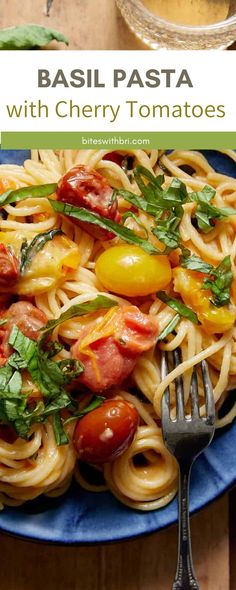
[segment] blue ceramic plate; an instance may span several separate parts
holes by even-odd
[[[177,516],[177,504],[175,500],[168,506],[156,512],[140,513],[127,508],[122,505],[108,493],[94,494],[83,491],[76,486],[72,486],[69,492],[64,496],[58,499],[43,498],[16,509],[7,508],[0,514],[0,530],[16,535],[40,541],[68,544],[81,544],[111,542],[121,540],[156,531],[175,523]],[[191,485],[191,512],[197,511],[234,485],[236,480],[236,422],[233,425],[218,433],[210,447],[196,462],[193,471]],[[236,165],[228,157],[213,151],[203,152],[214,167],[220,172],[226,173],[236,177]],[[29,156],[29,152],[17,151],[0,152],[0,162],[15,163],[22,163],[25,158]]]

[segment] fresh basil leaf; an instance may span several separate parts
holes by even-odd
[[[236,215],[236,210],[232,208],[228,207],[219,208],[209,202],[215,197],[216,191],[211,187],[207,185],[200,191],[198,192],[189,193],[188,197],[190,201],[195,201],[197,205],[195,216],[197,220],[199,229],[206,233],[212,230],[214,226],[214,220],[221,220],[226,218],[232,215]]]
[[[104,397],[100,396],[94,396],[90,404],[84,408],[84,409],[77,412],[74,412],[73,416],[70,417],[65,420],[64,424],[67,424],[84,416],[90,412],[101,406],[105,399]]]
[[[44,403],[40,399],[33,410],[29,411],[27,407],[21,411],[18,411],[18,417],[14,421],[13,426],[17,434],[22,438],[27,440],[29,438],[32,425],[35,423],[39,423],[44,421],[42,414],[43,409],[44,411]]]
[[[190,253],[188,256],[182,255],[180,259],[180,263],[182,267],[191,270],[199,272],[205,274],[207,274],[211,273],[214,268],[212,265],[204,261],[200,258],[194,254]]]
[[[16,352],[15,352],[8,358],[7,365],[5,366],[9,366],[19,371],[27,368],[27,363],[24,361],[22,359],[18,353]]]
[[[5,398],[5,400],[2,396],[0,399],[0,418],[3,423],[11,423],[15,421],[18,417],[22,407],[22,400],[18,398]]]
[[[30,373],[34,383],[36,383],[43,395],[52,398],[60,394],[63,387],[66,381],[66,376],[60,369],[57,363],[47,357],[47,355],[40,350],[37,342],[32,340],[27,337],[14,325],[10,334],[9,343],[19,354],[24,362],[26,362],[29,373]]]
[[[43,419],[58,412],[60,410],[68,408],[72,405],[72,401],[68,393],[64,391],[62,391],[59,396],[45,406],[44,410],[41,413]]]
[[[59,360],[58,365],[60,369],[65,376],[66,380],[66,382],[71,383],[71,381],[75,380],[84,370],[84,365],[79,360],[73,359],[64,359],[60,361]]]
[[[149,170],[144,167],[139,165],[133,170],[133,174],[137,184],[143,196],[149,204],[153,204],[155,205],[158,195],[161,196],[162,194],[162,190],[161,186],[164,181],[164,175],[160,175],[157,177],[152,174]],[[143,178],[149,181],[148,183],[143,182]]]
[[[166,203],[167,201],[173,205],[171,206],[177,206],[178,204],[182,204],[188,201],[188,195],[186,186],[181,180],[177,178],[173,178],[168,188],[163,191],[163,199],[164,199]]]
[[[156,221],[156,227],[152,228],[152,232],[161,242],[165,244],[166,248],[163,253],[167,254],[171,251],[180,247],[180,236],[179,232],[178,227],[180,223],[181,219],[175,216],[174,212],[173,214],[168,215],[170,216],[165,219]]]
[[[211,290],[213,297],[210,302],[217,307],[221,307],[230,303],[230,290],[233,280],[233,276],[230,257],[228,254],[216,268],[211,271],[211,277],[205,279],[202,288]]]
[[[109,219],[102,217],[83,208],[77,207],[64,203],[60,201],[56,201],[50,200],[53,209],[57,212],[79,220],[88,223],[90,223],[103,229],[111,231],[116,235],[127,242],[138,245],[144,250],[150,254],[159,254],[158,250],[148,241],[138,236],[131,230]]]
[[[122,223],[124,224],[127,219],[132,218],[144,233],[145,235],[146,233],[146,239],[148,239],[148,232],[146,228],[137,215],[131,211],[128,211],[122,214]]]
[[[68,444],[69,440],[67,435],[63,427],[62,421],[59,412],[53,415],[53,428],[56,442],[57,446]]]
[[[65,43],[67,46],[69,43],[68,39],[61,33],[49,28],[33,24],[23,25],[0,30],[0,50],[23,50],[36,49],[47,45],[50,41],[54,40]]]
[[[168,295],[163,291],[159,291],[158,293],[157,291],[157,297],[163,302],[176,311],[179,315],[188,319],[193,322],[193,323],[198,325],[199,323],[198,319],[197,314],[178,300]]]
[[[179,322],[180,320],[180,315],[178,314],[177,313],[163,330],[162,330],[157,339],[157,342],[165,340],[168,335],[172,333]]]
[[[59,229],[55,229],[36,235],[29,245],[26,240],[22,242],[21,253],[20,271],[21,275],[25,272],[26,268],[30,265],[32,261],[34,256],[39,252],[48,241],[52,240],[57,235],[61,235],[64,233]]]
[[[114,194],[118,196],[122,196],[126,201],[130,203],[137,208],[153,216],[155,216],[158,214],[159,210],[158,206],[155,204],[150,204],[144,197],[123,189],[114,189]]]
[[[44,349],[48,359],[55,357],[60,351],[64,349],[64,347],[60,342],[56,341],[45,341],[44,344]]]
[[[18,370],[15,371],[13,367],[7,364],[0,368],[0,394],[7,398],[9,395],[13,397],[18,397],[21,391],[22,383],[21,375]]]
[[[49,184],[39,185],[25,187],[15,190],[7,191],[0,195],[0,207],[9,204],[15,203],[28,198],[36,198],[47,197],[51,195],[56,191],[57,187],[57,183],[53,183]]]
[[[46,325],[42,327],[40,331],[41,331],[44,338],[52,332],[56,327],[65,322],[75,317],[79,317],[87,314],[95,312],[101,309],[108,309],[113,307],[117,305],[116,301],[112,299],[102,295],[98,295],[96,298],[88,302],[85,302],[81,304],[77,304],[72,306],[66,311],[61,314],[57,319],[53,320],[49,320]]]

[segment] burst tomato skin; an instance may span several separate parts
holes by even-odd
[[[155,345],[158,332],[158,320],[154,317],[143,313],[135,306],[127,305],[121,307],[115,308],[109,321],[111,323],[106,323],[106,328],[105,332],[97,331],[93,323],[85,328],[80,334],[78,341],[71,348],[71,353],[72,357],[82,362],[84,366],[84,372],[78,377],[78,382],[90,390],[99,393],[104,393],[112,387],[120,384],[131,374],[140,355],[144,352],[149,350]],[[87,338],[87,347],[89,334],[93,336],[89,343],[90,354],[86,353],[86,346],[84,349],[84,344]]]
[[[99,464],[113,461],[123,453],[130,446],[133,439],[139,423],[139,416],[137,411],[133,405],[123,400],[117,400],[114,399],[106,401],[99,407],[88,414],[78,421],[75,429],[73,441],[76,452],[80,460],[93,464]]]
[[[109,185],[106,179],[95,170],[90,170],[87,166],[81,165],[77,165],[64,175],[59,182],[57,190],[57,198],[61,201],[75,206],[84,208],[103,217],[119,223],[120,219],[120,215],[118,211],[118,200],[112,198],[113,190]],[[88,223],[73,219],[74,223],[78,225],[97,239],[106,240],[111,239],[115,236],[113,233]]]
[[[129,297],[146,296],[167,287],[171,280],[172,275],[170,263],[167,256],[163,255],[152,256],[147,253],[138,246],[125,244],[114,246],[104,251],[99,257],[96,263],[95,270],[98,279],[109,291]]]
[[[18,260],[14,254],[12,253],[10,249],[6,247],[3,243],[0,243],[0,288],[10,288],[18,281],[19,277],[19,264]]]

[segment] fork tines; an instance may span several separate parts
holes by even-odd
[[[213,424],[215,416],[215,406],[212,386],[209,374],[207,362],[204,359],[199,365],[201,369],[204,389],[206,406],[206,417],[200,417],[199,395],[198,388],[198,383],[197,368],[193,366],[193,369],[190,389],[191,407],[191,420],[206,420],[208,424]],[[185,420],[184,395],[183,376],[178,376],[175,380],[176,408],[176,415],[177,421],[181,421]],[[170,390],[169,387],[165,390],[162,400],[162,419],[165,420],[170,419]],[[161,364],[161,376],[162,380],[169,374],[169,364],[168,353],[164,352],[162,355]],[[173,364],[174,368],[178,367],[182,361],[180,348],[178,348],[173,351]]]

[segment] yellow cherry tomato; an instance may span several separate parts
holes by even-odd
[[[163,289],[170,283],[172,276],[171,267],[167,256],[163,255],[150,255],[138,246],[132,245],[117,245],[103,252],[98,259],[96,263],[95,269],[98,280],[103,284],[106,289],[112,292],[129,297],[144,296],[151,294],[158,290]]]
[[[185,304],[190,306],[193,310],[197,312],[200,321],[205,331],[209,334],[213,334],[224,333],[234,326],[236,316],[235,311],[227,308],[227,306],[223,306],[218,308],[213,306],[210,302],[211,293],[207,290],[202,290],[203,278],[199,273],[185,269],[180,267],[176,267],[173,272],[174,280],[174,288],[176,292],[180,293]]]

